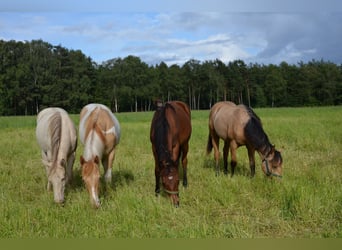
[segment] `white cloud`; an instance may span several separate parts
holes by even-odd
[[[139,56],[143,61],[153,64],[163,61],[169,64],[177,63],[181,64],[190,59],[207,60],[213,60],[217,58],[225,62],[237,59],[241,59],[247,62],[278,63],[285,61],[292,63],[314,59],[322,59],[331,60],[337,63],[342,63],[342,51],[340,47],[342,40],[342,30],[339,26],[342,21],[342,12],[324,13],[265,13],[197,12],[134,12],[122,13],[98,12],[82,13],[77,12],[69,13],[60,12],[20,13],[0,13],[0,38],[7,40],[24,40],[41,39],[55,45],[59,44],[71,49],[80,49],[88,56],[99,62],[113,58],[134,55]]]

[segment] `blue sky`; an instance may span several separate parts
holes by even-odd
[[[241,59],[248,63],[279,63],[283,61],[294,63],[316,59],[330,60],[338,64],[342,63],[342,5],[339,0],[334,0],[315,3],[308,1],[296,1],[242,0],[238,1],[222,0],[148,1],[115,1],[111,0],[83,1],[60,0],[55,2],[38,0],[34,1],[13,0],[0,3],[0,39],[6,40],[29,41],[36,39],[41,39],[54,45],[61,45],[69,49],[78,49],[98,63],[109,59],[131,55],[139,56],[145,63],[154,64],[163,61],[170,65],[175,63],[181,65],[189,59],[196,59],[202,61],[219,59],[226,62],[237,59]]]

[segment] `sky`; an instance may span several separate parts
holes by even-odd
[[[315,1],[289,0],[285,1],[269,0],[186,0],[180,1],[144,0],[99,0],[95,1],[63,0],[56,1],[32,0],[11,0],[0,2],[0,39],[5,40],[28,41],[40,39],[53,45],[60,45],[69,49],[80,50],[99,64],[110,59],[131,55],[138,56],[143,61],[151,65],[158,64],[162,61],[169,65],[176,64],[181,65],[192,58],[201,61],[219,59],[225,63],[240,59],[247,63],[278,64],[284,61],[293,64],[315,60],[331,61],[342,65],[342,1],[338,0]]]

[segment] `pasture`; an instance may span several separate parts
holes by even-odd
[[[208,119],[209,111],[192,111],[192,132],[188,157],[188,188],[184,189],[180,184],[180,208],[174,208],[166,196],[154,197],[154,162],[149,139],[149,131],[153,112],[141,113],[120,113],[116,115],[121,124],[122,136],[118,146],[113,168],[113,184],[109,187],[105,187],[103,179],[100,193],[101,207],[96,210],[90,204],[88,194],[81,179],[79,158],[83,151],[83,146],[79,141],[74,169],[74,179],[71,186],[66,187],[66,201],[64,207],[53,203],[53,194],[46,191],[47,178],[40,157],[40,153],[35,136],[36,117],[0,117],[0,238],[175,238],[305,238],[342,237],[342,107],[255,109],[271,142],[282,151],[284,163],[282,182],[266,179],[261,169],[261,160],[256,153],[256,176],[251,180],[246,148],[242,147],[237,151],[238,162],[234,177],[224,176],[222,169],[223,165],[221,157],[221,173],[217,178],[215,174],[213,153],[206,157],[206,146],[208,135]],[[71,115],[77,127],[80,115]],[[221,140],[220,149],[221,153],[223,144]]]

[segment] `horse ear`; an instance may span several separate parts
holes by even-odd
[[[159,99],[158,98],[155,102],[155,106],[156,110],[158,110],[162,108],[163,106],[163,102]]]
[[[66,161],[67,160],[63,159],[60,161],[60,165],[64,167],[66,166]]]
[[[99,164],[99,157],[96,155],[94,159],[94,162],[97,164]]]
[[[270,155],[274,154],[275,152],[275,145],[272,145],[271,150],[269,154]]]

